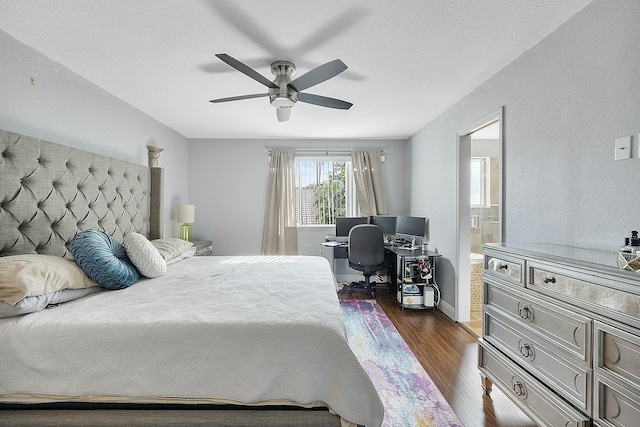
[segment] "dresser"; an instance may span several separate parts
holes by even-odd
[[[572,426],[629,427],[639,425],[640,415],[640,272],[618,269],[616,261],[617,254],[546,244],[489,244],[484,246],[483,285],[483,333],[478,342],[478,364],[485,393],[489,395],[493,385],[502,390],[539,426]]]

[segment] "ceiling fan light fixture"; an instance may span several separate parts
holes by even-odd
[[[280,107],[276,108],[276,110],[277,118],[279,122],[288,121],[291,115],[291,113],[292,107],[288,106],[290,107]]]

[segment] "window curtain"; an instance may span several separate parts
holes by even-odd
[[[262,255],[297,255],[297,235],[295,205],[295,152],[291,150],[273,150],[271,154],[269,170],[262,248]]]
[[[356,199],[362,216],[381,215],[385,215],[388,213],[386,199],[383,186],[382,165],[381,155],[380,151],[352,151],[352,157],[353,171],[356,189]]]

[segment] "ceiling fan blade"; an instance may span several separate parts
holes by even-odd
[[[345,101],[333,98],[316,95],[312,94],[304,93],[298,93],[297,97],[298,101],[316,105],[329,108],[340,109],[348,110],[353,104]]]
[[[230,56],[226,54],[216,54],[215,56],[234,68],[251,78],[264,85],[270,88],[276,89],[279,87],[259,73],[243,63]]]
[[[214,103],[218,103],[232,101],[242,100],[269,96],[269,94],[267,93],[262,93],[258,94],[254,94],[237,96],[210,100],[210,102]]]
[[[300,76],[289,83],[288,86],[298,92],[299,92],[325,81],[339,74],[348,68],[340,59],[335,59],[335,60],[328,62],[317,67]]]

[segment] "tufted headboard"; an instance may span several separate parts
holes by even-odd
[[[70,251],[71,243],[77,232],[86,229],[102,230],[122,243],[124,235],[130,232],[138,232],[152,239],[162,237],[162,170],[119,160],[18,134],[0,130],[0,256],[30,253],[39,253],[73,258]]]

